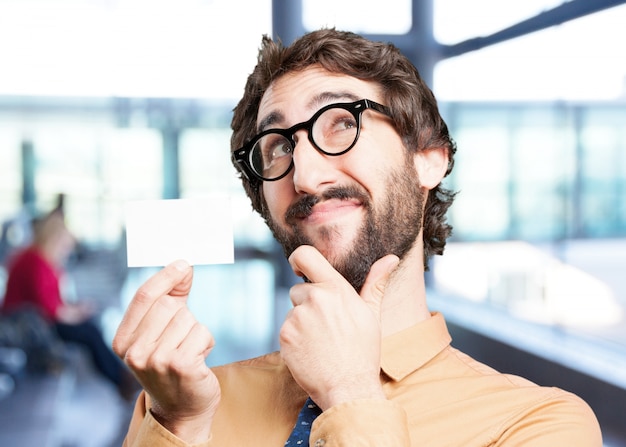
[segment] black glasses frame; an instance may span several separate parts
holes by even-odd
[[[250,159],[252,151],[256,143],[263,137],[269,134],[277,134],[282,136],[287,139],[295,150],[296,142],[293,137],[296,132],[302,129],[307,131],[308,139],[315,148],[323,154],[330,156],[339,156],[345,154],[353,148],[358,140],[361,128],[361,117],[363,112],[369,108],[385,115],[390,116],[389,111],[387,107],[369,99],[362,99],[357,101],[349,103],[335,103],[327,105],[319,110],[307,121],[299,123],[287,129],[280,129],[276,128],[266,130],[258,134],[241,148],[234,151],[232,155],[233,159],[238,163],[249,180],[255,179],[259,181],[276,181],[284,177],[292,170],[294,165],[293,157],[289,166],[284,173],[277,177],[273,178],[265,178],[254,169]],[[331,153],[326,151],[317,145],[313,138],[313,127],[318,118],[326,111],[334,108],[340,108],[349,111],[353,116],[357,124],[357,130],[354,141],[343,151],[336,153]]]

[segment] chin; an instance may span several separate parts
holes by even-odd
[[[336,242],[325,242],[323,243],[317,243],[312,245],[328,260],[328,262],[336,268],[339,263],[344,262],[343,259],[353,251],[350,248],[352,244],[340,244]]]

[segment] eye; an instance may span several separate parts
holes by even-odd
[[[352,113],[339,107],[326,110],[318,119],[313,129],[313,137],[317,144],[327,153],[339,153],[350,147],[355,141],[358,130],[358,125],[357,120]]]
[[[262,139],[261,144],[264,166],[270,166],[283,158],[291,155],[293,149],[288,139],[279,134],[269,134]]]
[[[353,116],[349,114],[337,115],[334,120],[331,124],[333,124],[329,128],[329,133],[338,133],[356,128],[357,124]]]
[[[322,135],[326,139],[332,139],[340,137],[347,131],[352,134],[357,127],[357,123],[353,114],[346,110],[341,108],[333,108],[328,110],[321,115],[316,123],[315,130],[318,135]]]
[[[278,141],[270,147],[270,150],[268,156],[268,160],[271,162],[282,157],[290,156],[293,151],[293,149],[288,141],[283,138]]]

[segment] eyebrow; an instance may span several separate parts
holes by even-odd
[[[326,91],[316,95],[311,99],[307,105],[307,109],[312,110],[318,110],[325,105],[329,104],[332,101],[339,99],[345,99],[351,101],[356,101],[360,99],[358,96],[353,93],[346,91],[334,92]],[[257,133],[260,133],[269,128],[273,125],[281,122],[285,119],[284,115],[279,109],[270,113],[259,122],[257,126]]]

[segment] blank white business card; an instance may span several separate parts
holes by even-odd
[[[144,200],[127,202],[125,209],[126,219],[127,261],[129,267],[144,267],[163,266],[182,258],[192,265],[207,264],[226,264],[234,262],[233,224],[230,198],[225,195],[216,195],[204,198],[165,200]]]

